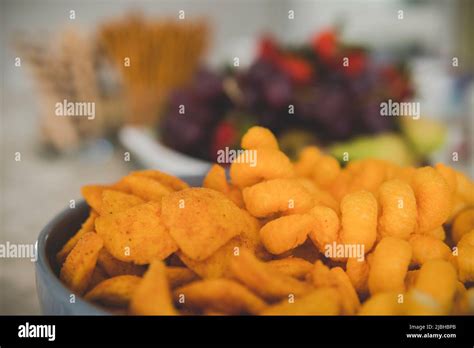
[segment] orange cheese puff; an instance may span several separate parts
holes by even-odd
[[[449,313],[451,309],[457,288],[457,282],[456,271],[452,264],[444,260],[438,259],[428,261],[421,267],[414,286],[414,289],[431,297],[439,304],[445,313]]]
[[[337,200],[332,196],[330,192],[317,187],[315,183],[309,179],[305,178],[296,178],[295,180],[305,188],[313,197],[314,205],[322,205],[328,207],[332,209],[339,214],[339,204]]]
[[[368,282],[370,293],[373,295],[380,292],[393,291],[403,293],[405,289],[404,280],[407,273],[409,264],[412,257],[412,252],[410,244],[405,240],[393,237],[385,237],[377,245],[373,254],[373,258],[370,264],[370,268]]]
[[[241,140],[241,147],[244,149],[255,149],[268,148],[278,150],[279,148],[277,140],[273,133],[269,129],[262,127],[257,126],[253,126],[244,134]]]
[[[314,204],[313,196],[297,181],[292,179],[273,179],[256,184],[250,187],[246,187],[243,191],[243,197],[246,208],[254,217],[266,217],[280,212],[290,214],[304,213],[311,209]]]
[[[311,230],[314,224],[314,217],[308,214],[297,214],[293,215],[278,218],[269,222],[260,229],[260,237],[263,244],[270,253],[277,255],[293,249],[299,245],[303,244],[306,240],[308,234]]]
[[[449,261],[452,255],[451,250],[444,242],[440,240],[430,236],[418,234],[414,234],[414,235],[410,237],[409,242],[412,248],[412,265],[420,266],[430,260],[437,259],[441,259]]]
[[[225,169],[218,164],[214,164],[210,169],[206,175],[203,181],[203,187],[213,189],[220,192],[224,193],[228,191],[228,185],[226,177]]]
[[[474,208],[470,208],[464,210],[457,215],[454,219],[452,226],[452,238],[455,243],[458,243],[464,235],[474,229]]]
[[[339,174],[335,179],[328,189],[328,190],[334,198],[338,201],[340,201],[349,191],[350,186],[352,179],[352,175],[346,170],[342,170]]]
[[[319,260],[318,259],[309,275],[309,281],[310,279],[316,288],[333,287],[337,289],[339,293],[343,314],[354,315],[360,306],[360,302],[356,292],[349,278],[342,268],[338,267],[330,269]]]
[[[472,230],[464,235],[457,245],[458,252],[458,256],[456,258],[459,276],[459,280],[462,282],[468,282],[474,281],[474,230]]]
[[[398,179],[394,179],[385,182],[380,186],[378,198],[380,203],[381,212],[378,222],[378,231],[381,237],[392,236],[404,239],[408,239],[410,235],[415,229],[417,216],[416,201],[414,193],[410,185]]]
[[[439,303],[430,295],[424,292],[422,292],[412,287],[404,296],[403,309],[403,315],[446,315],[447,311],[443,309]]]
[[[368,292],[368,283],[369,269],[369,264],[367,260],[360,261],[355,258],[348,258],[346,266],[346,272],[352,284],[357,292],[361,296],[365,296]]]
[[[444,178],[452,194],[456,194],[455,193],[457,189],[457,178],[456,171],[450,167],[445,165],[442,163],[437,163],[435,166],[436,171]]]
[[[313,170],[312,174],[312,178],[317,185],[322,188],[329,187],[335,179],[341,170],[339,162],[335,158],[331,156],[326,155],[322,155],[317,162],[316,166]]]
[[[358,164],[349,165],[348,170],[354,175],[349,188],[349,192],[352,192],[360,190],[366,190],[375,193],[378,189],[381,184],[385,181],[386,175],[386,165],[384,161],[373,159],[360,160]]]
[[[367,299],[367,301],[363,303],[358,314],[361,315],[403,315],[403,307],[400,301],[400,294],[392,291],[393,292],[384,292],[378,293],[371,297]]]
[[[333,242],[337,242],[338,234],[340,227],[339,219],[336,213],[330,208],[323,206],[317,206],[310,210],[309,214],[315,218],[312,230],[309,234],[309,236],[312,241],[321,252],[324,253],[327,245],[331,245]]]
[[[397,178],[408,183],[411,183],[413,177],[416,171],[416,168],[411,166],[406,166],[408,167],[400,167],[396,170],[395,174],[395,178]]]
[[[210,188],[223,193],[238,206],[242,209],[244,206],[242,194],[239,188],[229,184],[227,181],[225,170],[223,167],[215,163],[208,172],[203,182],[203,187]]]
[[[340,232],[340,243],[347,244],[360,244],[364,245],[364,250],[366,254],[373,246],[376,239],[377,229],[377,202],[374,196],[370,192],[364,191],[360,191],[348,194],[341,200],[341,224],[342,228]]]
[[[452,202],[450,189],[444,178],[434,169],[430,167],[424,167],[416,170],[412,180],[411,185],[415,193],[418,213],[417,232],[422,233],[431,230],[441,225],[447,220],[452,208]]]
[[[443,241],[446,239],[446,234],[443,226],[440,226],[432,230],[422,233],[422,235],[424,235],[432,237],[440,240]]]
[[[456,171],[457,188],[456,193],[457,196],[468,205],[474,205],[474,182],[471,180],[464,174],[460,172]]]
[[[303,148],[300,152],[298,156],[298,161],[294,165],[295,171],[298,176],[303,177],[310,178],[314,170],[319,159],[322,155],[320,150],[315,146],[310,146]]]
[[[267,148],[260,148],[262,149],[250,150],[244,150],[231,165],[230,170],[230,175],[232,183],[242,189],[242,188],[256,184],[263,180],[267,180],[279,178],[289,178],[294,176],[294,168],[288,157],[282,152],[278,150]]]

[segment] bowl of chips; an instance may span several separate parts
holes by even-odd
[[[378,159],[365,159],[342,163],[313,146],[303,149],[296,161],[292,161],[282,152],[274,135],[267,128],[253,127],[242,138],[240,152],[232,161],[228,172],[219,164],[213,165],[205,177],[190,182],[157,170],[133,171],[115,183],[85,185],[81,191],[87,205],[60,214],[42,233],[39,244],[38,289],[44,312],[71,314],[192,315],[464,315],[474,314],[474,183],[468,176],[442,163],[416,168]]]

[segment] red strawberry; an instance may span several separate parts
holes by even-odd
[[[268,36],[263,36],[259,42],[258,55],[265,60],[267,60],[272,62],[277,61],[280,55],[279,48],[276,42],[272,37]]]

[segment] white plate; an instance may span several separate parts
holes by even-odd
[[[129,126],[124,126],[119,132],[119,139],[122,145],[130,152],[134,159],[141,163],[145,168],[158,169],[177,176],[202,176],[206,174],[212,163],[199,159],[194,158],[178,152],[167,147],[160,143],[149,129]]]

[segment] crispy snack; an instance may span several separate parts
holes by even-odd
[[[241,147],[244,149],[255,149],[268,148],[278,150],[279,146],[276,138],[271,131],[264,127],[254,126],[249,129],[243,136],[241,140]]]
[[[332,243],[337,241],[340,228],[340,224],[339,219],[336,213],[330,208],[323,206],[319,205],[310,210],[309,215],[314,216],[314,224],[309,236],[320,252],[324,253],[326,245],[330,245]]]
[[[194,272],[187,268],[183,267],[167,267],[166,272],[167,278],[171,289],[173,289],[182,286],[199,279],[199,277]]]
[[[240,234],[249,226],[249,219],[242,210],[220,192],[204,188],[191,188],[175,192],[163,198],[162,203],[162,219],[171,236],[176,242],[183,253],[191,259],[199,261],[206,259],[231,239]]]
[[[377,230],[377,202],[374,196],[370,192],[364,191],[358,191],[349,194],[344,197],[341,202],[341,221],[340,242],[344,244],[363,245],[365,253],[369,252],[375,243]]]
[[[342,268],[336,267],[330,269],[320,261],[317,261],[308,275],[308,277],[316,288],[332,287],[336,289],[339,295],[342,314],[353,315],[356,313],[360,306],[360,302],[357,294],[349,278]]]
[[[413,191],[409,184],[399,179],[387,180],[379,187],[378,198],[380,205],[380,216],[378,222],[378,232],[382,238],[388,236],[397,237],[403,239],[408,239],[415,229],[417,220],[417,216],[416,199]]]
[[[474,229],[474,208],[470,208],[462,211],[455,217],[453,222],[452,229],[452,238],[455,243],[458,243],[464,235]]]
[[[403,306],[399,299],[400,294],[396,292],[380,292],[370,297],[367,301],[363,303],[360,310],[358,314],[361,315],[380,315],[384,316],[391,315],[403,315]]]
[[[237,187],[228,183],[227,180],[225,170],[223,167],[217,164],[214,164],[209,171],[204,179],[203,183],[203,187],[212,189],[220,192],[224,194],[231,200],[240,208],[244,208],[244,203],[242,194],[241,190]]]
[[[120,307],[126,307],[130,301],[134,292],[141,280],[141,278],[133,275],[121,275],[104,280],[98,284],[84,296],[85,299],[90,301],[99,303],[107,306]]]
[[[298,181],[291,179],[274,179],[256,184],[243,190],[243,197],[246,209],[255,217],[267,217],[276,213],[291,214],[295,214],[304,213],[310,210],[314,205],[314,201],[312,196]]]
[[[369,268],[369,264],[367,260],[360,261],[355,258],[348,258],[346,266],[346,273],[355,289],[359,295],[359,296],[364,297],[368,294],[368,286]]]
[[[433,237],[426,235],[415,234],[408,240],[412,248],[412,264],[416,266],[421,266],[426,262],[430,260],[437,259],[451,260],[452,253],[450,248],[442,241]]]
[[[326,155],[321,155],[318,160],[314,169],[312,173],[312,178],[317,185],[322,188],[327,188],[333,183],[335,179],[338,175],[340,173],[341,169],[339,162],[333,157]]]
[[[251,292],[245,287],[235,281],[224,279],[210,279],[191,283],[175,290],[174,293],[175,302],[178,302],[184,308],[194,311],[198,311],[209,310],[227,314],[257,314],[266,308],[266,303]]]
[[[166,186],[173,191],[177,191],[189,188],[188,184],[182,180],[176,177],[157,170],[143,170],[141,171],[135,171],[130,173],[130,175],[142,177],[146,177],[154,180]]]
[[[251,186],[265,180],[281,178],[289,178],[294,177],[294,169],[288,157],[281,151],[269,148],[259,148],[261,149],[246,150],[233,162],[230,168],[230,176],[233,184],[242,189],[248,186]],[[254,157],[256,161],[250,161],[247,159]]]
[[[69,289],[78,294],[83,294],[88,286],[95,268],[99,252],[103,246],[103,241],[95,232],[86,232],[80,239],[68,255],[60,271],[60,278],[66,285]]]
[[[190,258],[181,252],[179,250],[177,253],[183,263],[201,277],[204,278],[213,278],[228,277],[230,274],[229,268],[231,260],[240,254],[240,250],[243,248],[247,249],[259,256],[265,257],[265,252],[259,236],[259,230],[260,226],[259,221],[248,215],[250,224],[241,234],[233,238],[228,242],[217,250],[214,254],[202,261],[197,261]]]
[[[308,214],[296,214],[294,215],[284,216],[269,222],[260,229],[260,236],[263,244],[269,252],[276,255],[281,254],[302,244],[306,241],[309,232],[311,231],[314,224],[315,218]]]
[[[155,259],[150,265],[144,276],[133,293],[130,303],[130,310],[131,314],[140,315],[174,315],[178,314],[173,305],[172,297],[168,281],[166,268],[163,262]]]
[[[110,277],[114,277],[122,275],[129,275],[142,276],[145,272],[146,269],[145,266],[141,266],[130,262],[124,262],[117,259],[113,256],[104,248],[99,252],[97,261],[97,265]]]
[[[162,197],[169,194],[174,191],[168,186],[162,183],[147,176],[141,175],[132,175],[125,176],[121,181],[133,195],[137,196],[141,198],[146,201],[153,201],[160,202]]]
[[[289,295],[300,296],[309,293],[312,288],[309,284],[300,281],[290,276],[285,275],[268,267],[269,266],[260,261],[248,250],[242,249],[239,256],[232,259],[230,265],[230,269],[232,276],[248,288],[261,297],[269,301],[273,301],[288,297]]]
[[[337,315],[341,313],[340,297],[336,289],[328,287],[324,287],[312,291],[306,295],[294,297],[293,302],[286,299],[268,308],[259,314],[264,315],[281,315],[285,316],[290,315],[300,315],[304,316],[321,315]]]
[[[286,275],[302,280],[304,280],[306,276],[311,270],[313,266],[312,264],[304,259],[296,257],[287,257],[285,258],[276,260],[272,260],[267,263],[267,266],[272,269]]]
[[[457,287],[457,282],[456,271],[452,264],[444,260],[438,259],[434,259],[426,262],[421,268],[417,276],[413,289],[414,290],[426,295],[435,300],[442,309],[445,314],[448,314],[452,308],[453,302]],[[407,310],[411,313],[412,309],[408,306]]]
[[[97,234],[101,236],[104,241],[104,246],[110,254],[119,260],[126,262],[133,262],[139,265],[147,264],[156,259],[162,260],[177,250],[178,246],[170,236],[158,215],[157,203],[150,202],[133,207],[122,212],[97,218],[95,223]]]
[[[101,210],[102,198],[102,192],[107,189],[107,190],[111,190],[111,186],[99,185],[86,185],[81,188],[81,193],[84,198],[89,206],[96,212],[100,212]]]
[[[94,231],[95,218],[99,215],[95,211],[91,211],[88,218],[82,225],[80,229],[74,236],[70,238],[67,242],[56,255],[57,264],[61,265],[63,264],[67,256],[82,237],[85,233]]]
[[[135,171],[111,185],[91,185],[83,187],[83,194],[91,209],[90,217],[56,255],[58,263],[63,264],[60,277],[77,294],[87,293],[86,299],[108,307],[112,314],[165,315],[229,315],[252,314],[275,315],[466,315],[474,312],[472,308],[474,273],[474,182],[463,174],[443,164],[420,168],[402,166],[378,159],[351,160],[345,167],[313,146],[305,148],[293,164],[281,150],[274,135],[263,127],[251,127],[243,137],[239,154],[230,167],[230,182],[224,167],[214,164],[204,179],[202,188],[191,188],[181,180],[156,170]]]
[[[102,192],[102,201],[100,211],[99,210],[100,215],[108,215],[121,212],[140,204],[145,203],[143,199],[133,195],[117,191],[104,189]]]
[[[470,232],[463,235],[457,246],[458,250],[458,256],[455,258],[458,269],[459,279],[463,282],[470,282],[474,281],[474,230],[471,230]]]
[[[393,237],[385,237],[380,241],[375,249],[369,272],[368,284],[371,295],[381,292],[397,291],[402,294],[405,290],[404,280],[412,257],[412,252],[410,244],[405,240]]]
[[[416,170],[413,176],[411,185],[415,194],[418,212],[417,231],[420,233],[431,230],[443,224],[448,218],[452,208],[452,201],[450,189],[443,176],[434,169],[430,167],[424,167]]]
[[[314,170],[319,160],[322,155],[321,151],[315,146],[309,146],[302,149],[298,155],[298,161],[294,165],[295,171],[298,176],[307,178],[311,178]]]

